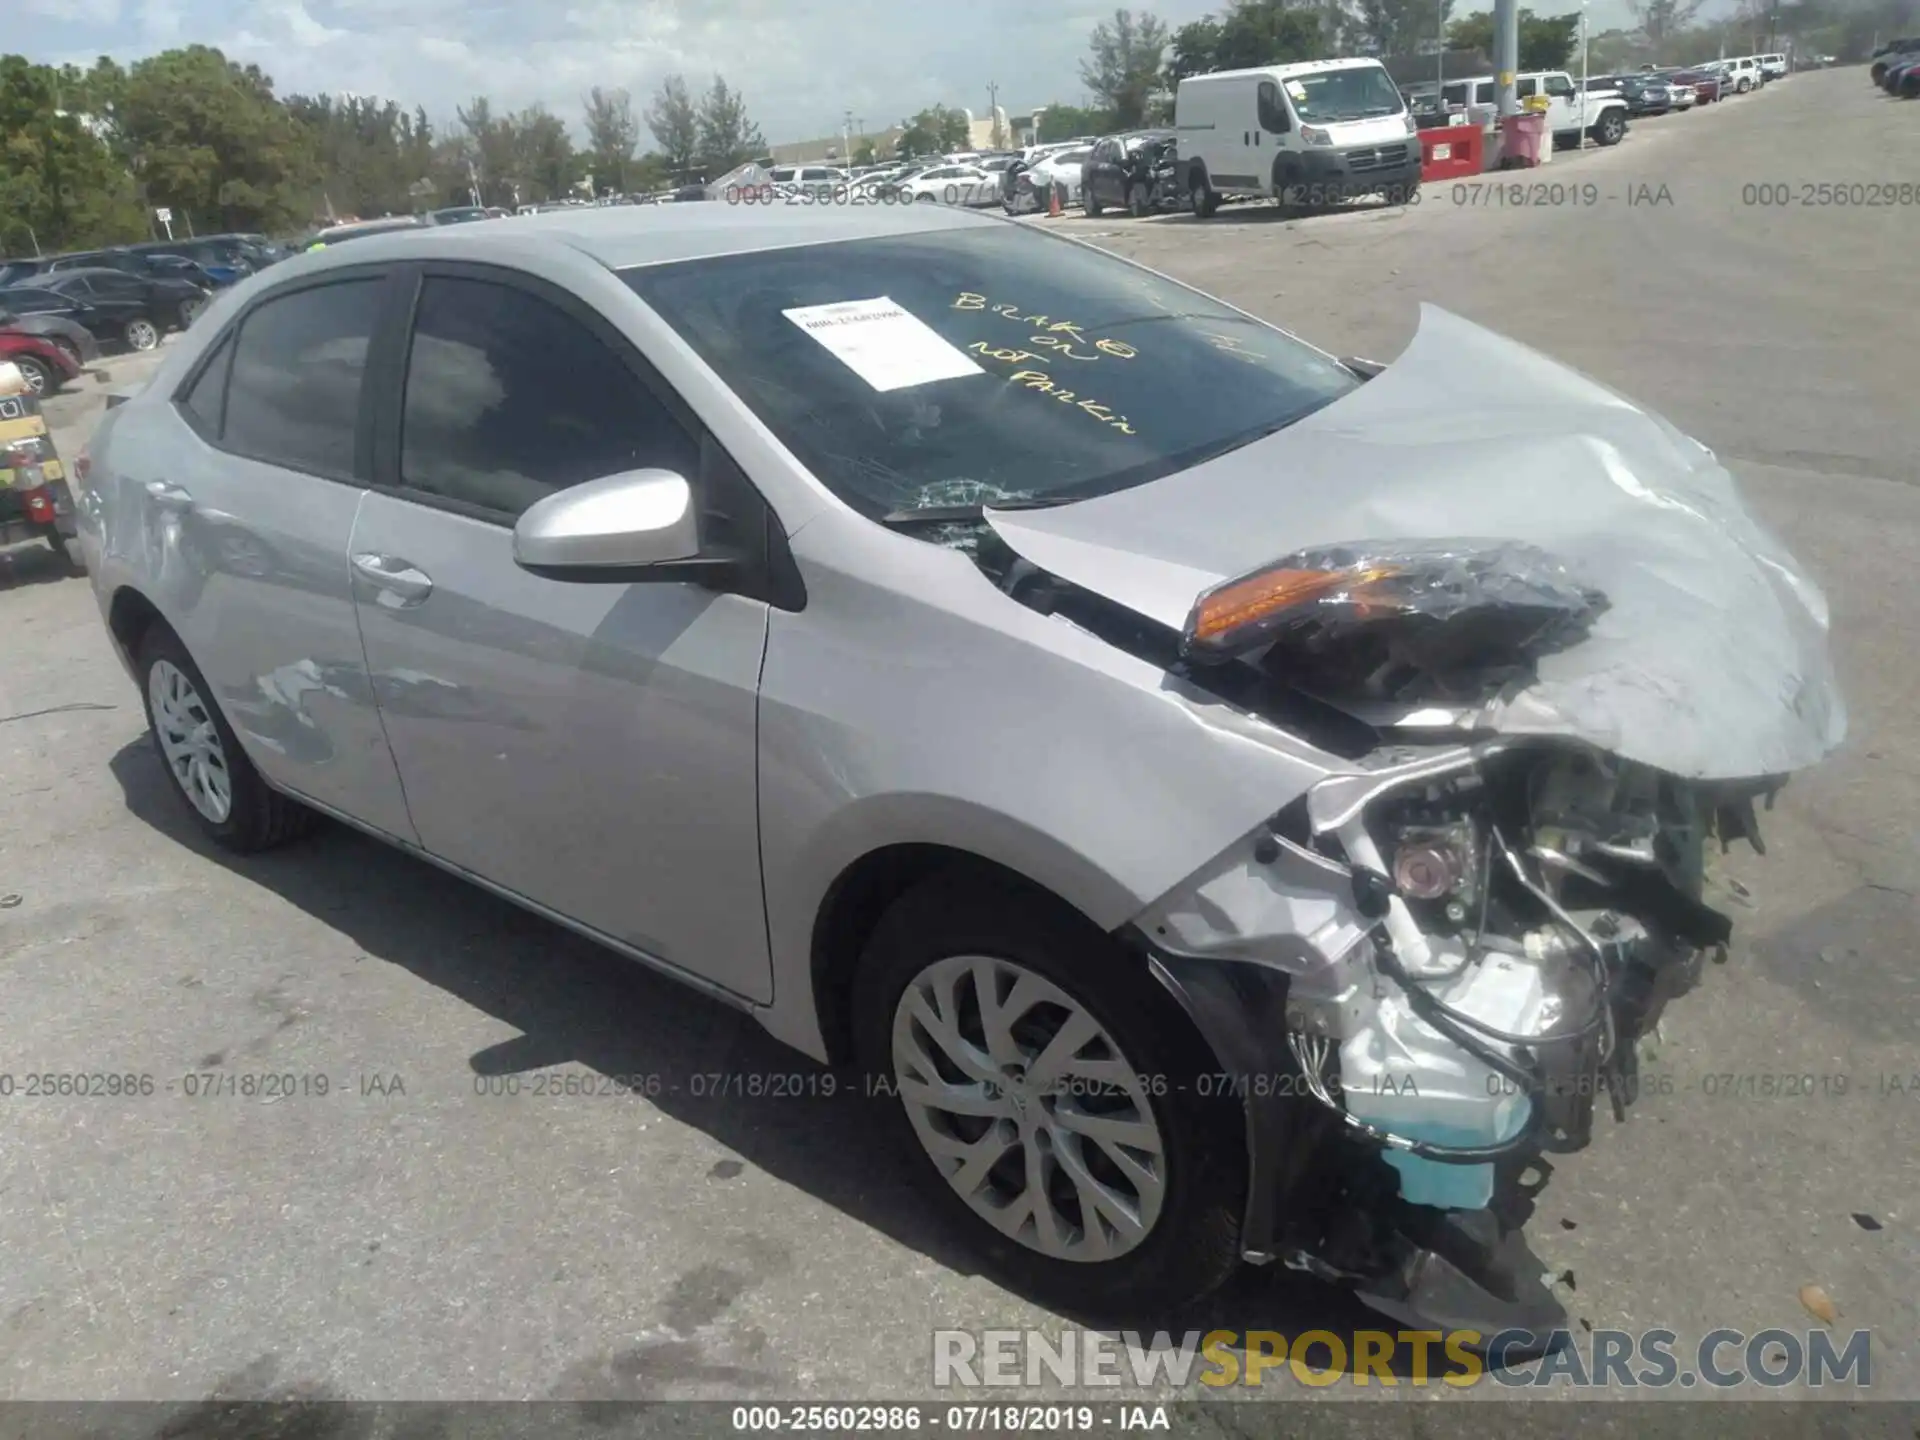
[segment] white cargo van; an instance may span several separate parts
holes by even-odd
[[[1271,197],[1286,206],[1311,207],[1350,196],[1378,192],[1399,200],[1420,185],[1421,156],[1415,123],[1386,69],[1375,59],[1353,58],[1284,64],[1185,77],[1176,91],[1175,123],[1186,192],[1196,216],[1211,216],[1223,195]]]

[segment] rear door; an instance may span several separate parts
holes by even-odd
[[[251,760],[270,781],[403,840],[415,839],[370,690],[348,576],[347,549],[371,454],[371,430],[362,398],[370,343],[383,311],[388,275],[359,267],[330,273],[259,300],[199,361],[175,391],[170,406],[114,433],[112,462],[139,517],[155,600],[205,675]]]
[[[528,506],[559,489],[626,470],[660,466],[689,478],[703,498],[734,497],[705,515],[719,526],[760,502],[685,406],[616,330],[571,293],[517,272],[482,266],[423,266],[410,346],[396,365],[395,402],[381,419],[376,488],[362,507],[351,545],[360,622],[373,683],[421,841],[432,854],[605,937],[756,1001],[772,997],[758,853],[755,719],[769,610],[765,602],[687,582],[585,584],[539,578],[513,563],[512,525]]]

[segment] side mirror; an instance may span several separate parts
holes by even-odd
[[[560,580],[625,582],[684,577],[632,573],[654,567],[700,561],[699,515],[690,483],[681,475],[661,469],[643,469],[609,476],[562,490],[537,502],[520,516],[513,533],[514,562],[533,573]]]

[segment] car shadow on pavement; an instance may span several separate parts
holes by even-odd
[[[908,1177],[910,1160],[888,1133],[887,1097],[866,1098],[854,1072],[829,1070],[768,1036],[753,1019],[411,856],[341,825],[328,823],[312,838],[271,853],[239,857],[210,844],[187,817],[143,731],[108,762],[131,814],[163,835],[278,897],[348,937],[370,957],[402,968],[522,1033],[469,1059],[474,1077],[505,1077],[574,1063],[607,1077],[658,1077],[660,1091],[643,1102],[707,1135],[745,1161],[960,1274],[977,1273],[968,1251],[928,1213]],[[1279,1331],[1329,1330],[1344,1337],[1361,1328],[1393,1328],[1338,1289],[1275,1267],[1247,1270],[1227,1288],[1186,1315],[1065,1316],[1103,1329]],[[762,1088],[778,1076],[788,1094],[753,1096],[757,1076]],[[740,1172],[724,1160],[712,1172],[717,1180]]]
[[[1212,215],[1203,220],[1189,212],[1173,212],[1148,218],[1159,223],[1177,225],[1222,226],[1276,224],[1322,220],[1333,217],[1360,214],[1377,215],[1413,207],[1375,197],[1309,208],[1284,208],[1267,200],[1254,200],[1223,205]]]
[[[77,577],[44,541],[29,541],[19,545],[0,547],[0,591],[52,583]]]

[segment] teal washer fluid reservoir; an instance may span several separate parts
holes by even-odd
[[[1345,1108],[1359,1120],[1412,1140],[1457,1147],[1485,1147],[1512,1140],[1525,1129],[1533,1102],[1511,1082],[1416,1016],[1402,993],[1389,984],[1370,1017],[1353,1029],[1339,1050]],[[1500,1031],[1522,1035],[1550,1033],[1559,1005],[1547,994],[1540,968],[1526,957],[1491,952],[1461,966],[1454,976],[1428,984],[1433,998]],[[1389,1149],[1384,1156],[1400,1175],[1401,1195],[1409,1202],[1446,1209],[1479,1210],[1491,1203],[1494,1181],[1493,1164],[1448,1164]],[[1487,1047],[1504,1054],[1511,1048],[1488,1039]]]

